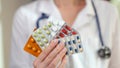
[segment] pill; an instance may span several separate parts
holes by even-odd
[[[29,43],[27,46],[30,50],[32,47]]]
[[[37,50],[34,46],[32,49],[35,53]]]
[[[73,43],[76,44],[76,40],[73,40]]]
[[[48,40],[46,39],[43,40],[45,41],[43,42],[48,43]]]
[[[50,23],[48,23],[48,27],[51,27],[53,25]]]
[[[37,41],[40,42],[41,40],[40,36],[38,39],[37,37]]]
[[[68,31],[64,29],[62,29],[62,32],[67,35],[68,33]]]
[[[40,46],[44,46],[44,45],[41,41],[39,44]]]
[[[83,48],[78,49],[81,51],[79,52],[83,52]]]
[[[66,25],[65,28],[70,31],[72,30],[72,28]]]
[[[37,53],[40,53],[42,51],[38,50]]]
[[[32,38],[31,41],[33,43],[36,41]]]
[[[45,38],[45,35],[43,34],[40,36],[43,38]]]
[[[64,34],[62,33],[59,34],[60,37],[64,37]]]
[[[75,49],[75,52],[78,53],[78,49]]]
[[[40,28],[37,32],[39,33],[37,34],[41,34],[42,32],[42,30]]]
[[[72,44],[71,41],[68,41],[68,44],[71,45]]]
[[[72,35],[76,35],[78,33],[74,31],[73,30]]]
[[[43,29],[46,30],[49,28],[45,25],[44,27],[43,25]]]
[[[37,34],[35,33],[32,35],[35,37],[37,37]]]
[[[49,36],[51,32],[48,30],[46,32]]]

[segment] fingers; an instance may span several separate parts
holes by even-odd
[[[39,59],[40,62],[42,62],[47,56],[55,47],[58,43],[58,39],[54,39],[56,40],[51,41],[50,45],[41,53],[37,59]]]
[[[62,41],[61,43],[57,45],[53,51],[48,55],[44,61],[46,64],[47,65],[51,64],[50,63],[56,56],[64,47],[64,43]]]
[[[62,50],[56,57],[48,66],[48,68],[55,68],[57,64],[58,64],[61,59],[62,61],[62,58],[66,55],[67,49],[65,48],[63,49]]]
[[[59,64],[58,68],[65,68],[65,67],[67,60],[66,56],[64,56],[62,61],[60,65]]]

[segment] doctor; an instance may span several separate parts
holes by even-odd
[[[99,37],[98,31],[96,23],[96,15],[91,0],[38,0],[27,5],[20,7],[16,13],[14,19],[12,37],[12,42],[11,55],[10,68],[56,68],[54,67],[63,68],[110,68],[120,68],[120,24],[118,15],[119,15],[115,7],[107,2],[95,0],[94,3],[96,8],[100,23],[102,37],[105,45],[106,46],[110,48],[112,53],[111,58],[106,59],[102,59],[97,55],[97,51],[101,48],[101,43]],[[31,34],[36,26],[36,22],[43,12],[44,13],[48,15],[49,15],[49,17],[53,16],[57,18],[65,21],[72,27],[79,31],[80,35],[81,35],[84,52],[67,57],[65,56],[66,50],[64,46],[63,42],[61,42],[58,44],[58,40],[57,39],[52,41],[49,47],[45,50],[42,53],[38,58],[36,58],[23,51],[24,46],[28,39]],[[38,24],[41,26],[44,24],[45,24],[43,19],[41,23]],[[59,45],[61,45],[59,47],[55,45]],[[59,61],[61,61],[62,62],[58,64]]]

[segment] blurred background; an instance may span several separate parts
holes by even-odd
[[[0,0],[0,68],[9,68],[9,60],[10,50],[11,42],[10,44],[11,40],[10,41],[11,37],[11,34],[12,22],[14,14],[18,7],[20,7],[22,5],[26,4],[30,2],[32,2],[32,0]],[[109,1],[116,6],[118,9],[120,13],[120,0],[111,0],[113,1]]]

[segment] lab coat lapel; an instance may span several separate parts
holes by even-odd
[[[73,25],[74,28],[79,29],[80,29],[84,26],[93,22],[91,22],[92,20],[93,18],[94,20],[95,15],[94,10],[92,5],[91,0],[86,0],[87,6],[86,5],[85,9],[82,9],[84,10],[79,13],[77,18]]]

